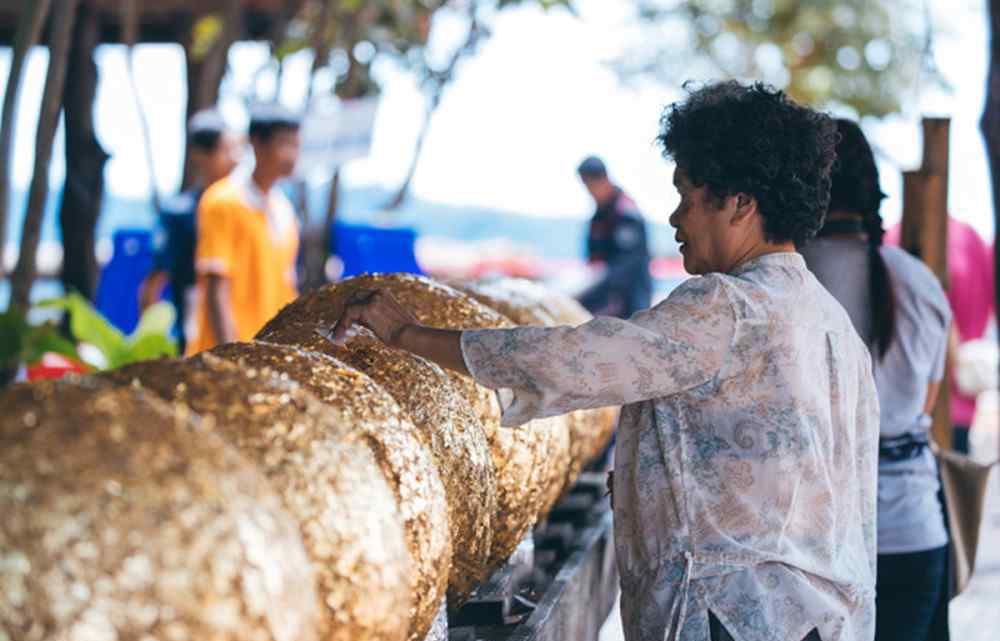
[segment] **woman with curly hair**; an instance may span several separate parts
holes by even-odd
[[[874,626],[875,511],[878,408],[869,355],[844,310],[812,276],[795,247],[820,229],[828,202],[836,133],[833,121],[764,86],[724,82],[699,88],[664,111],[659,139],[665,155],[677,162],[673,180],[682,198],[671,218],[690,278],[661,303],[626,320],[600,316],[581,326],[451,331],[422,326],[386,292],[367,292],[347,308],[334,329],[334,340],[346,340],[350,326],[363,325],[388,344],[424,356],[497,390],[507,427],[577,409],[621,404],[613,483],[616,553],[622,589],[621,610],[627,641],[738,639],[742,641],[871,640]]]
[[[826,223],[815,240],[801,249],[808,266],[846,309],[862,339],[870,345],[881,410],[877,521],[878,560],[876,636],[877,641],[940,641],[947,638],[947,532],[941,504],[936,460],[929,448],[930,415],[943,377],[951,313],[946,295],[934,274],[919,260],[895,247],[882,247],[883,229],[879,208],[883,197],[874,155],[860,127],[851,121],[837,120],[840,137],[832,178],[831,199]]]

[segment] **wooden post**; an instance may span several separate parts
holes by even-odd
[[[924,118],[922,122],[923,138],[924,145],[921,169],[929,173],[944,176],[947,190],[947,179],[949,172],[950,118]]]
[[[924,141],[922,168],[917,171],[904,172],[903,211],[901,230],[901,244],[905,250],[923,260],[947,290],[948,284],[947,237],[948,227],[948,169],[950,120],[945,118],[925,118],[922,122]],[[941,388],[933,413],[932,438],[943,448],[952,448],[952,426],[950,414],[950,385],[944,384]],[[946,369],[945,381],[950,381],[952,373]]]
[[[98,265],[95,253],[95,235],[103,197],[103,172],[108,155],[97,140],[94,128],[93,108],[97,84],[97,70],[93,54],[98,43],[101,21],[99,12],[85,5],[80,6],[66,81],[64,98],[66,175],[64,189],[58,216],[62,236],[63,258],[60,277],[65,291],[77,291],[88,299],[94,299],[98,276]]]
[[[23,227],[19,256],[11,282],[11,295],[10,306],[26,309],[29,303],[31,290],[37,273],[36,256],[49,185],[48,177],[53,144],[61,110],[69,52],[77,8],[78,0],[67,0],[60,11],[54,11],[49,45],[50,55],[36,137],[35,161]]]
[[[15,122],[24,64],[31,49],[41,37],[42,29],[49,12],[50,0],[38,0],[32,5],[28,5],[22,9],[14,39],[10,68],[0,118],[0,277],[4,276],[6,269],[4,255],[9,204],[10,180],[10,160]]]
[[[217,101],[221,82],[227,70],[228,56],[231,45],[244,33],[242,8],[240,0],[228,0],[224,6],[223,28],[217,39],[203,58],[197,59],[192,51],[191,42],[184,42],[187,70],[187,86],[188,90],[185,123],[185,129],[191,117],[200,110],[214,107]],[[194,177],[189,155],[189,146],[185,145],[184,162],[182,181],[182,188],[186,189],[192,186]]]
[[[992,190],[995,234],[1000,238],[1000,0],[988,0],[990,41],[989,42],[989,65],[987,75],[987,88],[985,104],[980,123],[980,128],[984,139],[990,171]],[[1000,308],[1000,245],[994,241],[995,309]]]

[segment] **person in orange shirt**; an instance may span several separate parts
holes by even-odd
[[[295,265],[299,240],[299,229],[292,205],[277,186],[277,182],[293,173],[299,152],[299,118],[282,107],[271,105],[253,110],[248,133],[255,159],[253,171],[247,175],[238,171],[216,183],[203,194],[197,213],[198,240],[195,257],[199,298],[195,334],[188,343],[187,354],[191,355],[225,342],[250,340],[260,328],[297,295]]]

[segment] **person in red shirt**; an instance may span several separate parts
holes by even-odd
[[[948,281],[947,295],[953,314],[953,328],[960,343],[982,338],[994,309],[994,263],[992,250],[970,225],[948,216]],[[969,429],[975,416],[976,399],[962,394],[958,389],[952,376],[951,391],[951,418],[954,429],[952,448],[967,455],[969,449]],[[898,223],[886,233],[886,243],[900,245],[901,228]]]

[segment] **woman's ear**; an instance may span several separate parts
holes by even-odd
[[[757,211],[757,201],[753,196],[743,193],[739,193],[735,195],[735,207],[731,221],[735,224],[742,224],[748,221]]]

